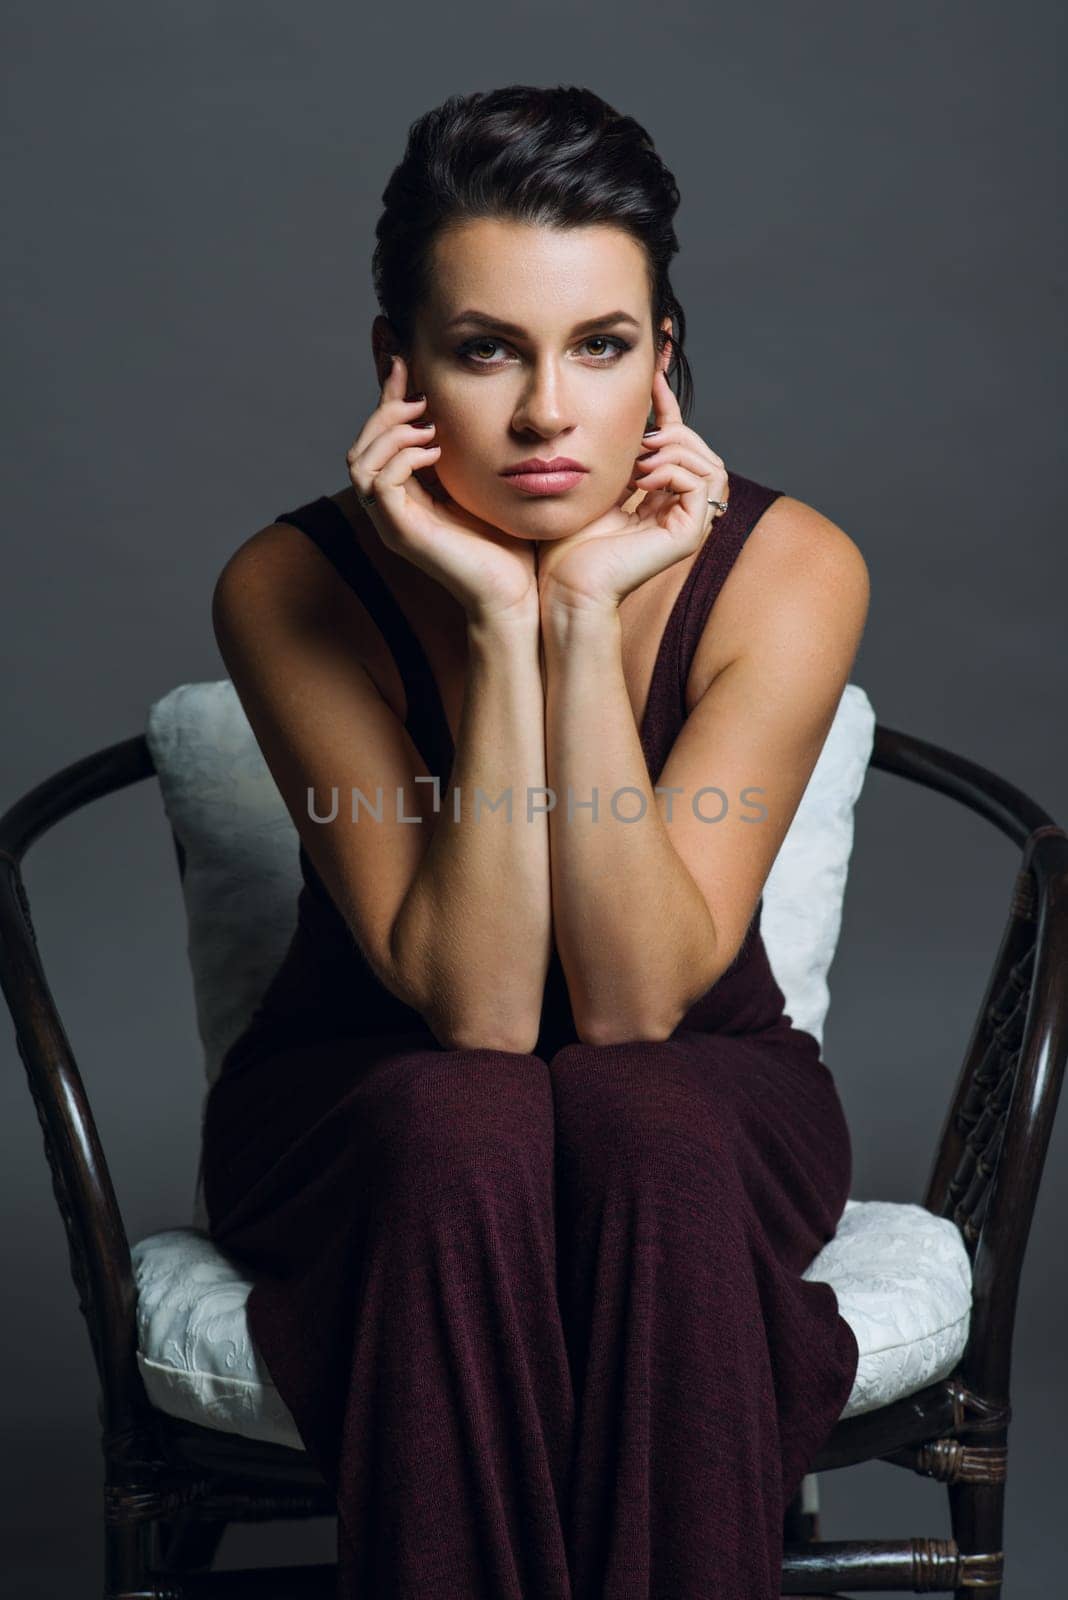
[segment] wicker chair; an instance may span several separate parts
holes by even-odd
[[[974,1268],[969,1342],[953,1374],[895,1403],[838,1422],[813,1466],[813,1474],[878,1458],[941,1481],[948,1487],[953,1538],[820,1542],[817,1518],[798,1493],[786,1517],[783,1593],[831,1596],[836,1587],[1001,1596],[1012,1338],[1019,1280],[1068,1050],[1068,835],[1025,795],[994,774],[936,746],[878,725],[869,766],[944,793],[985,817],[1023,850],[1003,936],[945,1117],[923,1206],[959,1226]],[[100,750],[37,785],[0,817],[0,978],[39,1119],[99,1377],[98,1407],[105,1464],[105,1600],[205,1600],[209,1597],[334,1597],[336,1568],[330,1564],[211,1573],[212,1561],[227,1523],[335,1515],[332,1495],[303,1452],[178,1420],[150,1404],[137,1364],[136,1295],[129,1243],[83,1082],[43,971],[20,867],[24,852],[46,829],[88,802],[155,775],[146,737],[139,735]]]

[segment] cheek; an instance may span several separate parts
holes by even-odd
[[[436,423],[435,439],[446,449],[451,449],[459,458],[477,459],[483,455],[488,447],[492,424],[485,401],[467,393],[457,393],[455,386],[434,391],[425,411]]]
[[[646,425],[646,420],[652,407],[651,388],[640,384],[632,386],[628,385],[627,392],[616,397],[612,409],[614,426],[618,434],[629,440],[641,435]]]
[[[644,405],[631,405],[616,414],[611,427],[603,433],[605,458],[611,460],[617,465],[630,465],[638,453],[649,447],[642,442],[642,436],[647,423],[648,407]]]
[[[457,381],[453,373],[446,379],[432,379],[427,385],[427,413],[450,438],[465,440],[469,437],[478,437],[481,415],[486,409],[467,384]]]

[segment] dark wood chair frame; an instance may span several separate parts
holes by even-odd
[[[879,1459],[941,1481],[949,1494],[952,1539],[819,1541],[818,1514],[803,1513],[799,1491],[785,1518],[783,1593],[831,1596],[836,1588],[1001,1596],[1012,1343],[1019,1281],[1068,1053],[1068,836],[1032,800],[990,771],[932,744],[877,725],[870,766],[950,796],[990,821],[1022,849],[1007,921],[941,1131],[923,1205],[959,1225],[973,1265],[973,1310],[968,1346],[952,1374],[895,1403],[837,1423],[809,1471],[819,1472]],[[71,1272],[88,1329],[99,1379],[98,1406],[104,1461],[105,1600],[282,1600],[335,1595],[335,1564],[210,1571],[227,1523],[336,1515],[334,1497],[304,1452],[180,1421],[150,1404],[137,1366],[136,1299],[129,1242],[85,1088],[42,966],[20,866],[25,852],[48,828],[83,805],[156,774],[146,738],[142,734],[101,749],[34,787],[0,818],[0,977],[38,1117],[69,1246]]]

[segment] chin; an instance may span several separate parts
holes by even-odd
[[[578,522],[570,521],[566,524],[549,529],[527,530],[523,532],[522,537],[532,543],[548,543],[557,542],[571,536],[579,531],[590,519],[584,519]]]
[[[551,543],[570,537],[592,520],[592,516],[575,517],[573,510],[564,518],[561,514],[562,508],[557,508],[555,515],[550,518],[544,516],[530,517],[528,526],[505,526],[500,522],[495,524],[503,532],[528,543]]]
[[[526,542],[554,541],[568,536],[587,524],[599,513],[586,508],[579,508],[571,496],[528,497],[516,505],[516,499],[510,497],[507,503],[482,501],[481,497],[470,496],[465,499],[449,490],[451,498],[481,520],[505,534]]]
[[[556,541],[574,534],[607,512],[615,502],[614,498],[604,503],[600,494],[595,498],[588,493],[573,491],[565,494],[510,498],[506,506],[498,504],[485,514],[485,519],[502,529],[530,542]]]

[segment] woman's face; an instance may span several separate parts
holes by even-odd
[[[434,242],[429,299],[419,308],[410,355],[410,392],[424,391],[441,453],[434,466],[438,479],[455,501],[499,529],[527,540],[553,540],[577,531],[612,506],[630,480],[650,411],[652,377],[657,363],[666,368],[671,350],[656,357],[646,262],[641,246],[622,229],[600,224],[567,230],[480,218],[446,229]],[[549,494],[529,493],[503,473],[530,457],[569,457],[585,468],[574,487]]]

